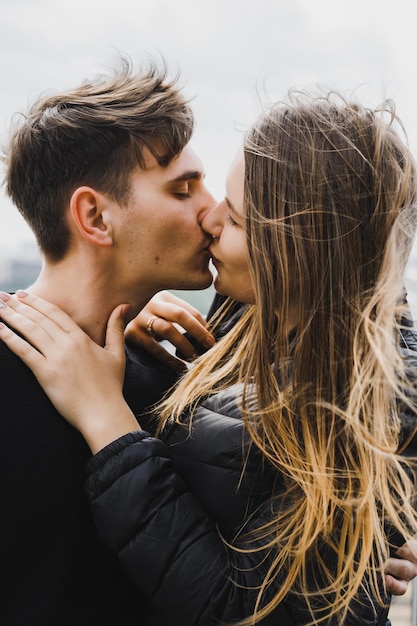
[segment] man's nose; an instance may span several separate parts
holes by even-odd
[[[204,198],[201,209],[199,213],[199,224],[201,225],[206,217],[212,210],[217,204],[216,200],[209,190],[205,187],[204,194]]]
[[[222,215],[223,217],[223,204],[222,202],[215,205],[211,210],[207,212],[201,224],[204,231],[205,231],[214,237],[219,237],[221,233],[223,222]]]

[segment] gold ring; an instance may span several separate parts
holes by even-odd
[[[149,318],[149,319],[146,326],[146,331],[151,337],[155,337],[156,334],[152,329],[154,321],[158,318],[154,315]]]

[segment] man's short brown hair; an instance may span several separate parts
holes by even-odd
[[[129,189],[129,176],[137,165],[144,167],[142,148],[147,147],[163,166],[178,155],[189,141],[193,131],[193,115],[188,103],[177,86],[178,78],[168,79],[166,64],[151,62],[143,69],[134,73],[130,61],[121,58],[120,66],[107,76],[103,75],[85,82],[77,88],[55,95],[39,98],[12,131],[3,159],[6,165],[6,190],[34,232],[41,250],[49,259],[57,261],[63,258],[69,246],[69,231],[66,219],[66,210],[72,193],[79,186],[88,185],[122,203]]]

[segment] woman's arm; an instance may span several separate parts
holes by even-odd
[[[242,592],[236,584],[248,586],[248,576],[259,580],[249,559],[245,560],[248,568],[236,569],[213,521],[209,519],[198,501],[175,471],[169,448],[161,440],[148,437],[143,433],[132,433],[115,442],[90,460],[86,490],[93,518],[101,538],[118,556],[124,570],[155,607],[165,624],[172,626],[204,626],[231,621],[250,613],[254,603],[254,594],[248,591]]]
[[[237,552],[226,545],[219,536],[216,526],[175,471],[169,448],[160,440],[147,438],[137,433],[122,438],[92,459],[86,489],[94,520],[103,541],[118,554],[123,568],[156,608],[167,626],[208,626],[220,623],[229,623],[251,614],[254,608],[258,587],[262,582],[271,562],[271,554],[265,550],[257,552]],[[300,596],[289,594],[266,623],[301,624],[308,622],[307,610]],[[365,593],[358,597],[355,608],[359,613],[343,622],[350,626],[360,623],[375,623],[374,607]],[[246,523],[244,533],[268,520],[271,505],[267,505],[257,516]],[[249,547],[242,541],[241,548]],[[281,584],[278,578],[274,586]]]

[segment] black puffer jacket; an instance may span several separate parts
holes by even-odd
[[[243,554],[228,549],[220,536],[232,540],[243,519],[256,510],[256,526],[270,514],[268,501],[271,493],[280,493],[281,479],[266,465],[260,462],[259,453],[253,449],[247,454],[249,446],[237,402],[240,390],[232,388],[208,399],[198,410],[194,417],[192,434],[184,427],[175,424],[165,434],[163,440],[152,438],[147,432],[139,431],[128,435],[111,444],[90,460],[86,488],[93,516],[101,538],[119,556],[122,566],[154,608],[154,613],[144,624],[163,624],[167,626],[205,626],[230,623],[251,613],[256,595],[254,589],[264,577],[269,560],[263,554]],[[293,626],[307,623],[308,619],[301,599],[291,594],[261,623],[266,626]],[[344,623],[350,626],[390,625],[386,612],[378,607],[376,615],[364,596],[365,603],[355,605],[356,614]],[[412,369],[417,369],[416,333],[411,329],[404,331],[403,349]],[[408,437],[415,425],[414,415],[404,414],[404,436]],[[250,520],[244,530],[250,530]],[[341,626],[336,620],[331,626]]]

